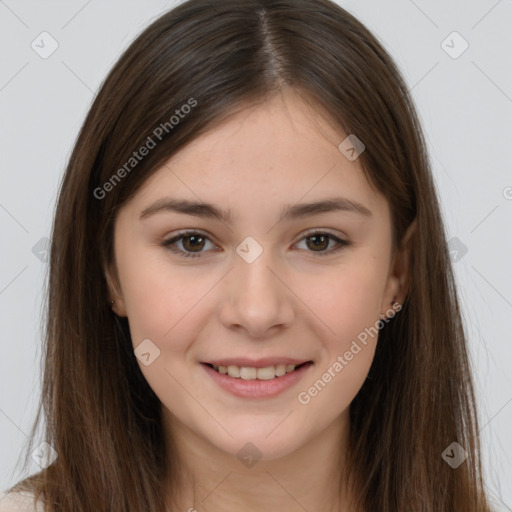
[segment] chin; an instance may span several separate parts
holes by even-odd
[[[256,431],[252,428],[247,430],[247,435],[244,435],[243,429],[239,428],[233,438],[223,436],[223,440],[210,440],[217,448],[237,458],[248,467],[254,465],[254,461],[270,461],[279,459],[289,455],[301,447],[306,440],[294,436],[290,431],[290,427],[282,431],[280,435],[275,431],[269,435],[275,427],[275,423],[270,429],[259,429]]]

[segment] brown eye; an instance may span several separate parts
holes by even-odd
[[[184,250],[193,252],[197,250],[200,252],[204,247],[205,243],[205,237],[198,235],[187,235],[182,237]]]
[[[192,231],[182,233],[169,240],[163,242],[162,246],[174,253],[184,257],[200,257],[204,251],[206,242],[212,243],[209,238],[201,233]],[[306,240],[307,252],[314,253],[319,256],[329,255],[334,253],[346,246],[350,245],[349,241],[342,240],[332,234],[318,231],[305,236],[301,241]],[[335,242],[334,248],[329,249],[329,245],[331,241]]]
[[[316,251],[317,249],[321,251],[326,250],[329,245],[330,237],[325,235],[314,235],[306,238],[306,240],[311,241],[313,242],[311,244],[307,243],[308,247]]]
[[[302,240],[306,240],[306,245],[308,252],[315,253],[319,256],[330,255],[351,244],[347,241],[343,240],[329,233],[317,231],[306,235]],[[334,248],[328,250],[329,244],[332,241],[336,242]]]
[[[200,257],[205,245],[209,238],[202,234],[197,232],[189,232],[187,233],[182,233],[175,237],[162,243],[165,248],[184,257]],[[178,246],[177,246],[181,242],[182,249]]]

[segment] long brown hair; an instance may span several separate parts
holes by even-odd
[[[177,461],[164,459],[165,443],[160,401],[146,382],[133,355],[127,320],[112,315],[105,273],[112,258],[113,224],[117,211],[162,164],[183,147],[239,110],[267,99],[287,86],[299,92],[346,134],[354,134],[367,145],[359,160],[370,183],[385,195],[391,206],[395,247],[415,218],[408,297],[399,315],[382,329],[369,376],[350,406],[351,424],[348,460],[358,510],[389,512],[435,511],[478,512],[489,511],[482,483],[477,420],[465,338],[440,209],[422,132],[408,89],[393,61],[373,35],[349,13],[329,0],[188,0],[160,17],[141,33],[120,58],[100,88],[77,139],[62,182],[54,220],[50,262],[42,399],[27,451],[27,462],[38,424],[45,413],[45,439],[59,455],[46,469],[21,481],[14,489],[28,489],[45,500],[48,512],[164,511],[163,484],[177,481]],[[441,458],[442,452],[455,441],[469,453],[469,458],[455,470]],[[134,165],[132,153],[148,143],[148,136],[156,145]],[[177,122],[170,120],[185,104],[190,106]]]

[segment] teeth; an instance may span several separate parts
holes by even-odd
[[[228,366],[219,366],[213,365],[215,370],[222,374],[235,378],[240,378],[244,380],[270,380],[276,377],[280,377],[295,370],[296,365],[292,364],[284,365],[286,364],[279,364],[279,365],[262,368],[246,367],[240,367],[232,365]]]
[[[287,371],[287,365],[283,364],[281,364],[275,366],[275,375],[278,377],[285,375]]]
[[[253,380],[257,378],[258,369],[249,367],[240,367],[239,372],[240,377],[244,380]]]
[[[240,376],[240,368],[236,366],[228,366],[227,371],[228,375],[235,378],[239,378]]]

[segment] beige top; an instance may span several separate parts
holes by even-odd
[[[0,512],[44,512],[43,503],[39,500],[36,507],[34,507],[33,496],[31,493],[25,492],[14,493],[14,492],[7,494],[4,492],[0,492]]]

